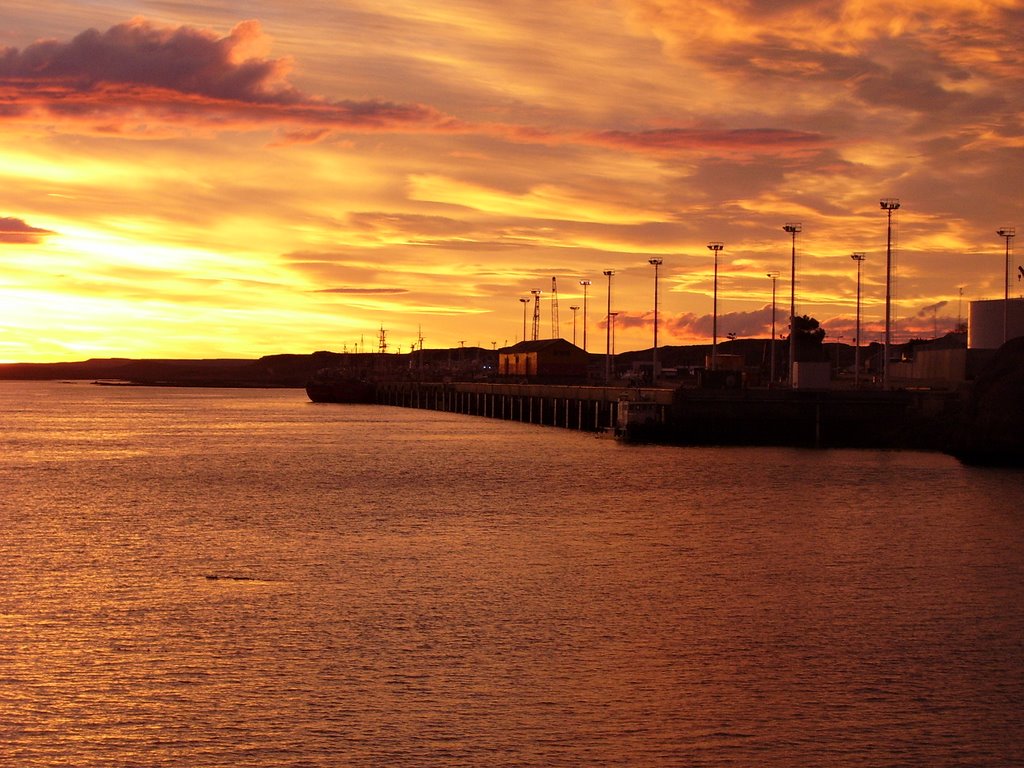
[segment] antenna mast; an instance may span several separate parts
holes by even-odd
[[[560,337],[559,332],[559,313],[557,287],[557,278],[552,275],[551,282],[551,315],[552,333],[551,338],[556,339]]]

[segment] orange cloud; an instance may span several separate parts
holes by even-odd
[[[21,219],[10,217],[0,217],[0,243],[19,244],[35,244],[40,242],[54,232],[48,230],[30,226]]]
[[[288,82],[292,59],[264,57],[271,44],[257,20],[238,23],[227,36],[189,26],[167,27],[137,18],[101,32],[91,28],[67,42],[45,39],[20,50],[9,48],[0,51],[0,121],[39,122],[105,136],[160,138],[185,132],[277,129],[277,145],[321,142],[338,132],[408,132],[478,134],[516,143],[554,146],[572,144],[659,154],[684,151],[776,152],[783,148],[810,148],[826,142],[818,133],[768,128],[733,130],[670,128],[655,130],[589,132],[502,123],[468,123],[429,105],[373,99],[332,101],[303,93]]]
[[[804,149],[823,145],[826,141],[825,137],[819,134],[795,130],[773,129],[748,129],[726,130],[698,129],[663,129],[636,132],[610,131],[593,135],[592,139],[595,143],[615,147],[645,150],[664,151],[693,150],[777,151],[788,148]]]
[[[437,129],[453,121],[436,110],[419,104],[398,104],[377,100],[331,102],[304,94],[286,81],[292,64],[288,58],[270,59],[249,55],[269,45],[257,21],[240,22],[226,37],[191,27],[162,27],[138,18],[103,31],[89,30],[64,43],[53,40],[39,41],[20,51],[9,47],[0,52],[0,119],[72,121],[79,130],[88,125],[97,133],[131,133],[155,118],[168,124],[203,122],[219,130],[272,123],[299,123],[331,126],[348,130],[401,130],[406,126]],[[291,133],[292,140],[310,140],[310,132]]]
[[[245,53],[264,37],[257,21],[239,23],[226,38],[218,38],[210,32],[187,27],[158,27],[139,17],[129,22],[112,27],[104,33],[91,29],[79,34],[69,43],[47,40],[34,43],[21,51],[6,49],[0,59],[0,74],[6,82],[20,85],[29,91],[44,92],[85,93],[110,85],[143,86],[228,100],[263,103],[294,103],[303,101],[303,96],[287,84],[286,76],[291,67],[290,60],[248,58]]]

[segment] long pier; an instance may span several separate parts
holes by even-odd
[[[609,433],[635,440],[697,445],[792,445],[814,447],[858,446],[863,447],[940,449],[945,445],[947,428],[956,411],[957,394],[948,393],[912,392],[803,391],[747,389],[715,391],[659,388],[460,382],[402,382],[377,382],[375,399],[378,404],[434,410],[592,432]]]
[[[376,402],[380,404],[442,411],[594,432],[603,432],[620,428],[623,424],[623,413],[642,409],[645,420],[665,423],[670,419],[674,390],[661,388],[614,387],[529,384],[496,384],[469,382],[382,382],[377,385]]]

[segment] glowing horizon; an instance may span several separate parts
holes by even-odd
[[[61,0],[10,0],[0,14],[0,106],[3,196],[0,213],[0,361],[41,362],[101,357],[212,358],[342,349],[388,328],[389,348],[406,351],[421,332],[429,348],[502,345],[521,340],[522,298],[542,289],[542,336],[550,334],[550,282],[558,277],[561,337],[572,339],[572,305],[582,303],[581,279],[589,279],[589,332],[603,337],[607,269],[612,269],[617,351],[652,346],[653,257],[660,257],[659,346],[710,342],[713,241],[721,241],[718,334],[768,338],[771,321],[771,271],[778,270],[777,324],[784,332],[788,315],[790,238],[781,225],[798,220],[797,313],[816,316],[832,341],[853,341],[856,285],[853,251],[867,252],[862,281],[863,342],[879,339],[884,313],[886,222],[879,199],[897,197],[894,341],[952,330],[972,300],[1003,297],[1004,243],[995,230],[1019,222],[1024,134],[1016,101],[1024,76],[1018,45],[1024,9],[1018,1],[961,3],[915,0],[896,9],[879,3],[791,4],[777,9],[690,0],[563,0],[498,7],[476,0],[376,3],[348,0],[307,8],[272,0],[250,3],[248,19],[211,7],[112,0],[101,9]]]

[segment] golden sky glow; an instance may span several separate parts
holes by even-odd
[[[550,278],[558,277],[561,336],[572,338],[572,305],[583,304],[579,280],[590,279],[589,327],[601,334],[610,268],[618,350],[648,348],[653,334],[653,256],[662,257],[659,344],[707,342],[711,332],[712,240],[725,242],[719,265],[719,332],[766,338],[771,322],[769,271],[779,270],[779,327],[788,315],[790,238],[781,225],[798,220],[797,311],[818,318],[831,338],[852,339],[857,281],[852,251],[863,251],[864,339],[877,339],[883,318],[886,221],[878,199],[896,196],[895,340],[952,329],[970,299],[1002,297],[1005,243],[994,231],[1021,221],[1024,132],[1022,124],[1024,1],[880,0],[752,2],[733,0],[307,0],[253,0],[242,7],[233,2],[4,0],[0,22],[0,361],[48,361],[103,357],[241,357],[365,346],[371,350],[383,325],[392,350],[407,351],[421,330],[428,347],[514,343],[522,337],[522,298],[540,288],[543,335],[550,334]],[[1014,259],[1012,296],[1022,292]]]

